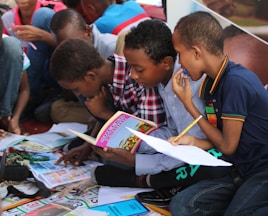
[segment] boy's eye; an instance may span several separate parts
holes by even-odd
[[[134,69],[136,73],[141,73],[145,70],[143,69],[137,68],[133,68],[133,71]]]

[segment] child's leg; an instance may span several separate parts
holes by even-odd
[[[211,180],[204,180],[197,183],[183,190],[175,195],[172,199],[170,206],[170,210],[173,216],[179,215],[181,216],[184,215],[198,216],[205,215],[209,215],[214,216],[219,215],[223,215],[236,191],[237,186],[234,182],[232,177],[228,175],[222,178]]]
[[[12,111],[16,102],[18,94],[23,67],[23,52],[20,43],[20,41],[13,37],[6,37],[8,38],[3,38],[2,43],[0,49],[0,66],[1,64],[0,71],[0,105],[1,103],[0,112],[0,119],[6,116],[12,116]]]
[[[267,194],[268,188],[268,169],[265,170],[257,173],[252,176],[243,182],[243,183],[239,188],[236,193],[234,197],[225,214],[226,216],[229,215],[252,215],[256,216],[258,215],[262,216],[263,215],[267,215],[268,211],[268,192]]]

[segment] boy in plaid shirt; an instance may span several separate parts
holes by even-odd
[[[163,103],[157,88],[146,88],[141,85],[130,77],[130,68],[124,57],[115,54],[105,60],[91,44],[83,40],[77,39],[71,39],[65,41],[57,47],[51,60],[51,70],[52,76],[63,88],[71,90],[78,96],[82,96],[86,98],[85,103],[90,112],[99,119],[105,121],[109,119],[114,114],[116,110],[121,110],[139,117],[145,119],[155,122],[160,127],[165,125],[165,112]],[[71,158],[79,155],[78,164],[83,160],[88,153],[85,149],[89,146],[85,144],[72,150],[61,158],[59,162],[63,160],[66,162]],[[135,162],[135,155],[131,155],[132,158],[127,165],[133,166]],[[116,157],[114,159],[120,163],[120,158]],[[113,149],[120,151],[123,149]]]

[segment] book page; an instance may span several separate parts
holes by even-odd
[[[14,134],[9,132],[5,132],[5,134],[3,138],[0,138],[0,151],[2,151],[10,147],[23,140],[26,136]]]
[[[65,167],[61,165],[55,165],[56,160],[52,160],[48,161],[45,161],[32,163],[30,164],[30,168],[34,176],[45,184],[47,188],[51,189],[57,186],[82,180],[87,179],[91,177],[90,172],[90,168],[93,166],[100,165],[100,163],[94,161],[90,161],[84,165],[82,166],[77,166],[69,165]]]
[[[135,152],[141,142],[139,138],[125,128],[128,127],[143,133],[149,133],[157,128],[156,127],[155,124],[150,124],[152,123],[129,114],[122,112],[118,112],[115,116],[109,120],[109,123],[105,125],[99,133],[97,137],[97,141],[96,145],[101,147],[105,147],[107,146],[115,148],[121,148],[127,150],[131,152]]]
[[[87,125],[85,124],[76,123],[70,122],[72,123],[64,123],[54,124],[48,132],[27,136],[27,140],[41,144],[52,149],[54,149],[64,145],[76,137],[75,135],[68,130],[68,128],[78,131],[82,133],[86,131],[87,129]]]
[[[47,148],[54,149],[66,144],[74,138],[76,137],[74,134],[69,131],[68,132],[68,128],[78,131],[82,133],[86,131],[87,129],[87,125],[73,122],[66,122],[68,123],[64,123],[54,124],[49,131],[43,133],[30,135],[28,136],[13,134],[15,133],[6,132],[4,137],[0,139],[0,151],[2,151],[6,149],[19,143],[24,140],[33,141],[28,144],[32,146],[30,147],[31,149],[34,143],[43,145],[47,147]],[[24,146],[25,149],[27,144],[27,142]]]
[[[146,192],[153,191],[153,189],[151,188],[139,188],[121,187],[117,187],[101,186],[99,190],[98,205],[102,205],[106,204],[111,203],[111,199],[114,202],[116,202],[134,198],[136,194],[142,192]]]
[[[83,133],[81,133],[77,131],[70,129],[68,129],[69,131],[73,133],[77,136],[89,143],[95,145],[96,145],[96,138],[93,137]]]
[[[180,145],[174,146],[172,144],[167,141],[151,136],[142,133],[129,128],[128,128],[131,132],[139,137],[146,142],[146,143],[159,152],[160,152],[169,156],[185,162],[186,163],[194,165],[215,166],[231,166],[232,164],[228,162],[216,158],[207,152],[195,146],[184,145]]]

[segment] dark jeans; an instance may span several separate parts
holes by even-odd
[[[234,173],[225,177],[212,180],[204,180],[184,190],[173,197],[170,205],[170,209],[173,216],[182,215],[196,215],[200,216],[205,215],[217,216],[218,215],[235,216],[237,215],[242,216],[251,215],[258,216],[268,215],[268,168],[254,174],[247,178],[242,180]]]

